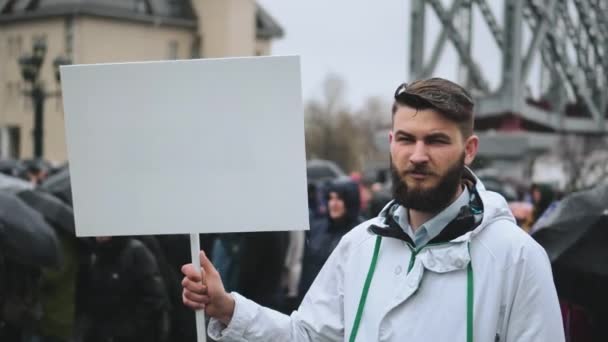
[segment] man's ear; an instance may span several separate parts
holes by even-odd
[[[465,144],[465,163],[467,166],[471,164],[474,160],[478,150],[479,142],[479,138],[475,135],[473,135],[466,139]]]
[[[392,129],[389,132],[389,146],[393,141],[394,137]]]

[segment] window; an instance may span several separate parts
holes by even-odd
[[[13,57],[19,57],[22,53],[22,37],[20,36],[9,36],[7,40],[7,47],[8,57],[12,58]]]
[[[16,126],[9,126],[8,129],[8,140],[9,144],[8,148],[9,152],[9,156],[14,159],[20,159],[20,150],[21,134],[20,127]]]
[[[147,0],[137,0],[135,3],[135,11],[139,13],[148,14],[150,14],[151,13],[149,5]]]
[[[200,35],[197,35],[193,41],[191,47],[191,58],[201,58],[202,54],[201,52],[202,48]]]
[[[17,57],[22,55],[23,51],[22,41],[22,37],[21,36],[18,36],[14,37],[14,42],[15,56]]]
[[[67,17],[65,23],[65,52],[68,57],[72,57],[73,53],[74,43],[74,18],[72,17]]]
[[[169,59],[173,60],[178,59],[178,42],[175,40],[173,40],[169,42],[168,51],[168,59]]]
[[[183,16],[183,9],[184,5],[181,3],[184,1],[178,0],[167,0],[167,4],[169,8],[169,15],[172,16],[176,16],[178,17]]]
[[[7,40],[7,47],[8,57],[13,57],[13,53],[14,45],[13,37],[11,36],[9,36]]]
[[[1,157],[11,159],[20,159],[20,138],[21,140],[20,127],[18,126],[6,126],[0,129],[0,153]]]
[[[32,45],[36,44],[37,43],[41,43],[39,42],[46,44],[47,40],[47,38],[46,34],[37,34],[32,37]]]
[[[7,81],[6,85],[7,89],[7,96],[10,98],[17,95],[18,87],[19,87],[18,82],[12,81]]]

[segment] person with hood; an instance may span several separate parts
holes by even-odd
[[[190,264],[183,267],[184,304],[196,310],[204,310],[211,319],[207,332],[214,339],[220,341],[452,341],[563,342],[564,338],[560,309],[548,257],[542,247],[517,226],[503,197],[486,189],[468,168],[477,153],[479,140],[473,133],[474,107],[472,98],[465,89],[448,80],[433,78],[400,85],[395,92],[392,114],[392,129],[389,133],[393,199],[378,216],[359,225],[344,236],[317,276],[297,311],[288,316],[261,306],[237,293],[226,293],[216,270],[202,251],[200,257],[204,272],[199,272]]]
[[[328,187],[325,191],[325,202],[327,203],[326,216],[312,222],[310,230],[307,232],[307,236],[302,266],[302,271],[298,293],[302,296],[306,293],[317,275],[326,261],[337,245],[341,238],[353,228],[362,222],[359,216],[359,207],[360,202],[358,185],[354,182],[348,179],[337,179],[328,185]]]

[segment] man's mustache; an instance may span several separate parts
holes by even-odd
[[[436,175],[435,173],[430,170],[426,164],[416,164],[402,172],[405,175],[416,173],[414,174],[431,175]]]

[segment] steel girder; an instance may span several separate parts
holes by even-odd
[[[445,9],[446,0],[412,0],[411,5],[410,73],[412,78],[424,78],[434,73],[446,45],[451,43],[457,52],[460,65],[459,74],[478,99],[478,117],[487,117],[507,112],[516,114],[557,131],[580,133],[604,133],[608,131],[605,118],[608,113],[608,0],[503,0],[502,27],[487,0],[451,0]],[[496,43],[498,55],[502,56],[502,73],[499,87],[491,88],[488,81],[491,75],[486,75],[474,57],[471,50],[474,28],[472,17],[473,8],[478,11]],[[533,63],[540,57],[542,69],[551,75],[548,88],[559,94],[572,94],[568,100],[557,99],[550,110],[533,107],[527,104],[524,91],[529,79]],[[441,25],[441,32],[435,41],[429,59],[424,57],[424,46],[428,38],[424,29],[427,10],[435,13]],[[564,102],[577,102],[583,110],[574,117],[564,115]],[[525,44],[523,30],[526,23],[530,29],[531,37]]]

